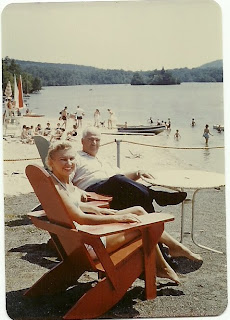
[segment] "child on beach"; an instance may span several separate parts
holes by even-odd
[[[203,136],[205,139],[206,145],[208,145],[209,135],[214,136],[210,133],[209,129],[209,125],[207,124],[206,123],[204,131]]]
[[[74,139],[77,135],[78,134],[77,131],[77,125],[73,125],[73,130],[68,132],[67,135],[66,141],[67,140],[74,140]]]
[[[23,125],[21,135],[21,142],[24,143],[33,144],[34,142],[34,141],[29,134],[29,132],[28,134],[30,128],[25,125]]]
[[[33,137],[35,134],[34,127],[32,124],[31,127],[30,127],[28,132],[29,136]]]
[[[181,138],[180,133],[179,135],[179,130],[177,129],[174,135],[174,139],[179,140],[177,139]]]
[[[43,131],[42,130],[41,124],[38,124],[35,129],[35,135],[42,135]]]
[[[57,123],[57,129],[56,127],[55,132],[52,136],[51,134],[50,143],[53,139],[56,140],[60,140],[62,138],[63,134],[65,131],[65,130],[63,127],[62,129],[60,123]]]
[[[43,135],[45,136],[49,136],[51,133],[51,129],[50,124],[48,121],[47,126],[44,130],[44,134]]]

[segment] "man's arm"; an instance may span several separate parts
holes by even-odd
[[[146,172],[142,170],[138,170],[136,171],[124,173],[125,176],[130,179],[135,181],[141,178],[141,176],[144,176],[142,177],[152,179],[154,178],[151,174]]]

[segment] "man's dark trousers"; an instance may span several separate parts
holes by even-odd
[[[143,207],[146,211],[150,213],[155,211],[152,203],[153,199],[154,191],[150,190],[144,185],[130,179],[123,175],[115,175],[106,180],[107,181],[102,181],[93,185],[89,186],[86,190],[87,191],[95,192],[99,194],[108,195],[113,197],[113,199],[110,203],[110,208],[119,210],[134,206],[139,206]]]

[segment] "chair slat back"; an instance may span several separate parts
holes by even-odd
[[[45,161],[46,157],[48,153],[48,149],[50,144],[51,143],[42,136],[38,135],[39,136],[33,136],[34,141],[37,148],[42,161],[45,168],[47,167]]]
[[[34,191],[38,198],[48,218],[51,222],[59,224],[63,226],[71,228],[76,228],[72,220],[69,216],[68,212],[53,182],[51,177],[48,172],[44,169],[36,165],[28,165],[26,168],[26,174],[34,190]]]

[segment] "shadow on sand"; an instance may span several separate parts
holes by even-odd
[[[27,319],[36,318],[36,320],[44,320],[53,319],[57,320],[62,319],[63,315],[68,311],[85,292],[89,290],[95,280],[87,282],[76,282],[76,285],[63,292],[50,296],[44,296],[33,298],[23,296],[25,290],[13,291],[6,293],[7,303],[7,311],[9,316],[13,319]],[[130,288],[123,298],[110,310],[101,317],[106,318],[133,318],[138,317],[139,313],[134,307],[138,301],[145,301],[145,296],[144,281],[141,286],[137,284]],[[45,268],[49,269],[53,268],[59,261],[53,250],[46,243],[40,244],[27,244],[16,248],[12,248],[9,252],[17,252],[26,253],[20,258]],[[177,285],[169,281],[163,284],[159,284],[157,287],[157,296],[179,296],[184,295],[183,291],[177,289]]]

